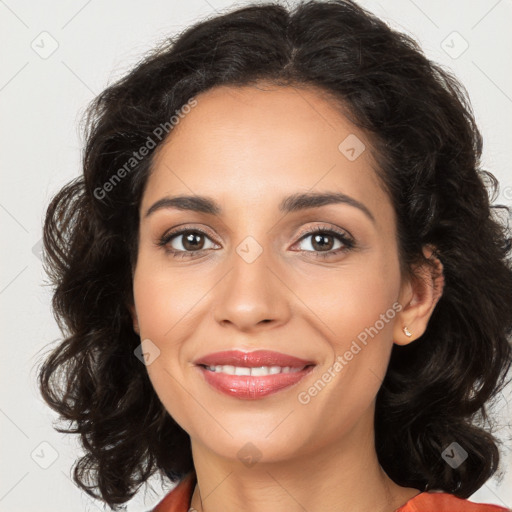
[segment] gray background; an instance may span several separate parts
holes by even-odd
[[[25,0],[0,0],[0,33],[3,63],[0,69],[0,127],[1,153],[0,224],[2,231],[2,260],[0,268],[0,302],[2,314],[2,342],[5,349],[1,363],[0,432],[0,510],[10,512],[94,510],[103,509],[70,481],[70,469],[79,451],[75,438],[54,432],[52,424],[56,417],[39,398],[35,382],[35,366],[49,343],[58,339],[59,333],[50,309],[51,290],[45,285],[39,254],[43,210],[53,195],[65,182],[79,174],[82,142],[79,121],[84,108],[106,85],[122,75],[157,41],[204,17],[247,2],[234,3],[222,0],[151,0],[147,2],[86,0],[33,2]],[[512,9],[512,0],[359,0],[362,4],[397,28],[414,36],[430,58],[450,68],[467,88],[484,138],[484,167],[493,171],[502,183],[499,202],[512,204],[511,138],[512,78],[510,70]],[[472,500],[512,507],[512,450],[510,446],[511,430],[503,427],[498,433],[509,445],[502,447],[503,465],[498,475],[472,496]],[[161,488],[156,480],[151,480],[153,492],[144,487],[128,505],[128,511],[144,511],[159,501],[169,487]],[[511,418],[511,387],[502,396],[497,408],[501,425]]]

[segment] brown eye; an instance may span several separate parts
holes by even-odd
[[[205,247],[206,243],[206,239],[210,239],[203,233],[196,230],[186,230],[188,231],[183,231],[169,235],[165,245],[171,245],[172,250],[183,251],[197,251],[213,247]]]
[[[200,250],[204,247],[204,235],[200,233],[196,232],[188,232],[190,233],[186,234],[178,235],[183,238],[181,238],[181,244],[185,250],[189,251]]]
[[[322,258],[326,258],[338,255],[349,251],[355,247],[355,242],[350,235],[341,231],[338,231],[331,227],[325,227],[321,226],[303,233],[297,245],[302,252],[311,253],[316,257]]]
[[[327,251],[332,249],[334,244],[335,238],[331,235],[321,233],[323,234],[317,234],[311,235],[312,243],[311,242],[312,247],[316,250],[322,251],[327,250]]]
[[[198,253],[208,249],[215,248],[215,246],[208,235],[204,232],[198,229],[184,229],[164,234],[158,243],[159,246],[163,246],[169,252],[173,254],[173,256],[182,257],[194,256],[194,253]],[[208,241],[212,244],[208,247]]]
[[[336,250],[344,247],[348,248],[352,247],[353,243],[346,235],[329,230],[315,230],[315,231],[308,233],[301,238],[301,242],[310,239],[312,241],[305,245],[310,247],[301,250],[310,250],[323,252],[327,251]]]

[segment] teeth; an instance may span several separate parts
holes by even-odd
[[[206,369],[213,372],[220,373],[224,373],[229,375],[252,376],[264,376],[282,373],[295,373],[304,369],[306,367],[293,367],[295,368],[275,366],[247,367],[237,367],[230,365],[218,365],[214,366],[207,366]]]

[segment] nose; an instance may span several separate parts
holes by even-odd
[[[214,314],[215,321],[224,327],[231,326],[239,331],[248,332],[274,328],[284,324],[290,319],[290,308],[289,299],[292,294],[278,274],[279,270],[272,267],[270,259],[264,250],[253,262],[235,251],[231,260],[231,268],[215,289]]]

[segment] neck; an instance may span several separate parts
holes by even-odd
[[[247,512],[303,512],[309,510],[356,512],[393,512],[420,492],[416,489],[398,486],[388,477],[379,464],[374,445],[373,422],[365,428],[357,427],[340,442],[315,446],[312,450],[299,455],[292,460],[267,462],[262,459],[249,467],[236,460],[224,458],[192,438],[192,451],[197,478],[197,484],[191,500],[192,509],[201,512],[229,512],[243,510]]]

